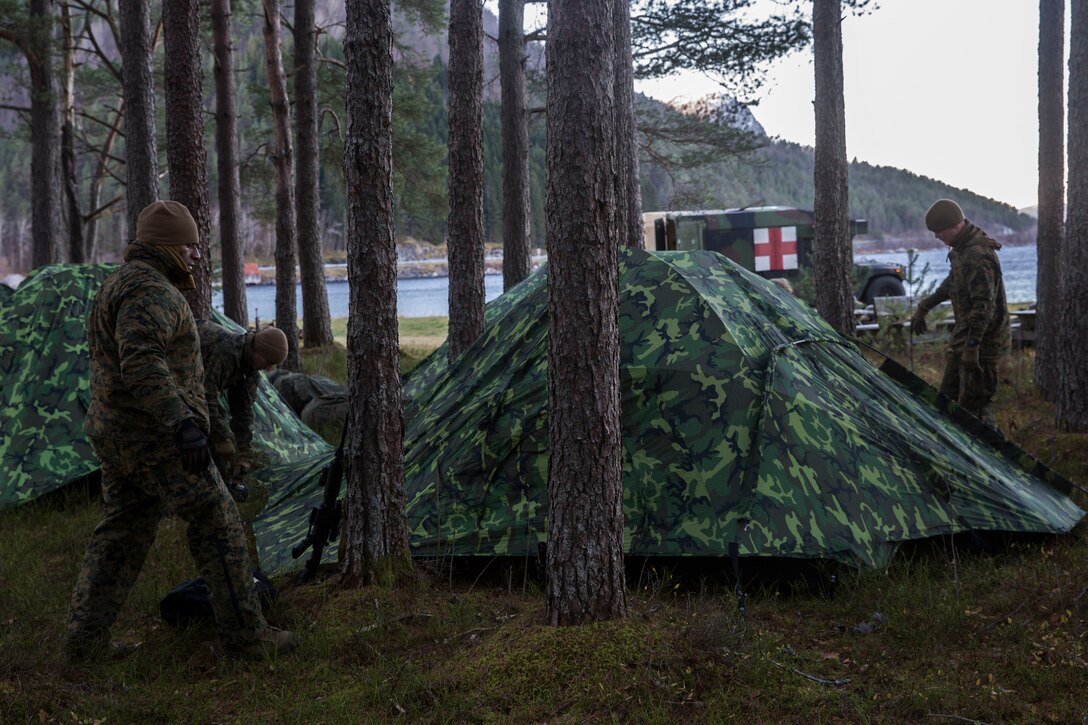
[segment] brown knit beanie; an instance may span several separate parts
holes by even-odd
[[[267,362],[277,365],[283,362],[288,352],[288,344],[286,336],[279,328],[269,327],[258,331],[250,340],[251,352],[260,354]]]
[[[199,235],[196,223],[187,208],[179,202],[167,200],[160,200],[152,203],[143,209],[139,215],[135,237],[136,241],[155,246],[184,245],[196,246],[199,242]]]
[[[928,229],[933,232],[939,232],[955,226],[964,220],[964,214],[961,208],[955,201],[948,199],[939,199],[932,204],[925,216],[925,223]]]

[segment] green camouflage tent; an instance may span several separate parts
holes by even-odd
[[[89,365],[84,320],[96,290],[112,269],[111,265],[55,265],[37,269],[12,294],[0,298],[0,510],[24,503],[97,471],[99,465],[81,427],[89,400]],[[262,381],[254,413],[254,448],[265,465],[253,476],[270,488],[297,486],[299,482],[313,477],[330,455],[329,446],[298,419],[267,381]],[[241,330],[234,323],[216,313],[216,322]]]
[[[650,254],[632,250],[621,255],[619,279],[625,551],[637,555],[726,556],[734,543],[740,555],[832,559],[858,566],[884,567],[900,542],[969,530],[1065,532],[1084,515],[1060,490],[1067,483],[980,438],[979,424],[969,431],[871,364],[802,302],[713,252]],[[406,472],[410,529],[416,553],[432,555],[527,554],[546,538],[547,442],[547,273],[543,270],[491,307],[484,336],[451,367],[441,349],[408,381]]]
[[[1066,495],[1069,484],[896,364],[879,371],[810,308],[763,279],[710,252],[648,253],[625,249],[619,264],[619,306],[624,469],[625,551],[636,555],[727,557],[733,544],[740,557],[828,558],[861,567],[885,567],[900,542],[965,531],[1068,532],[1084,514]],[[487,307],[485,334],[450,367],[444,345],[410,375],[405,387],[407,513],[412,550],[418,556],[533,555],[547,534],[547,270],[546,266]],[[289,490],[281,488],[254,526],[263,565],[272,572],[297,567],[286,549],[305,535],[308,508],[321,501],[316,479]]]

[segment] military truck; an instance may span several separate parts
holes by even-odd
[[[744,267],[768,278],[796,276],[800,270],[813,268],[813,212],[791,207],[765,206],[736,209],[699,211],[649,212],[643,214],[645,245],[648,250],[686,250],[705,249],[719,252]],[[877,297],[905,295],[902,266],[871,261],[859,266],[861,284],[855,291],[856,298],[869,305]],[[867,220],[850,220],[850,237],[867,232]]]

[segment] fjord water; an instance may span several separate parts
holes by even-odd
[[[398,281],[398,315],[405,317],[448,316],[448,277],[402,279]],[[999,253],[1009,303],[1029,302],[1035,299],[1036,249],[1034,245],[1004,246]],[[921,290],[944,279],[949,269],[946,249],[930,249],[918,251],[914,275],[923,279]],[[250,320],[269,320],[275,317],[275,285],[247,286],[246,291]],[[331,317],[346,317],[348,313],[349,289],[345,281],[330,281],[326,283]],[[855,260],[861,262],[865,259],[906,265],[909,257],[905,252],[859,253]],[[485,293],[487,302],[494,299],[502,293],[502,276],[498,274],[485,275]],[[216,291],[213,297],[213,305],[222,311],[222,291]],[[300,318],[302,313],[301,288],[296,286],[296,302]],[[928,263],[929,267],[922,278],[921,272]]]

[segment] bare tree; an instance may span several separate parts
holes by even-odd
[[[288,355],[284,363],[286,370],[301,370],[299,354],[296,297],[296,238],[295,233],[296,209],[293,181],[293,154],[290,131],[290,111],[281,49],[278,0],[262,0],[266,71],[270,92],[275,139],[271,157],[276,170],[276,225],[275,229],[276,289],[275,305],[277,326],[285,333],[288,341]]]
[[[83,237],[83,227],[80,207],[75,146],[76,132],[76,117],[74,85],[75,76],[74,51],[74,42],[70,9],[68,3],[64,1],[61,5],[61,24],[63,36],[62,86],[61,163],[68,237],[68,260],[73,263],[83,263],[85,259],[85,245]]]
[[[449,213],[448,217],[449,315],[448,356],[452,362],[476,340],[484,328],[483,159],[482,113],[483,55],[482,0],[452,0],[450,6],[449,33]]]
[[[19,46],[27,60],[31,83],[31,110],[30,114],[31,158],[32,255],[32,266],[36,268],[59,260],[61,191],[60,164],[60,121],[54,57],[54,0],[29,0],[29,37],[10,38]]]
[[[552,625],[571,625],[626,615],[623,555],[622,466],[619,385],[619,342],[617,315],[617,236],[615,232],[614,47],[614,0],[553,0],[549,7],[547,57],[547,158],[546,235],[549,258],[549,352],[548,365],[550,460],[548,483],[549,511],[547,562],[547,618]]]
[[[237,118],[234,82],[234,68],[232,40],[231,0],[212,0],[211,12],[214,43],[213,70],[216,92],[216,139],[218,179],[219,222],[224,310],[225,315],[244,327],[249,323],[244,281],[242,248],[238,227],[241,197],[239,172]]]
[[[392,32],[389,0],[348,0],[344,48],[347,66],[346,106],[348,121],[344,163],[347,189],[349,302],[348,347],[350,438],[347,455],[346,538],[342,577],[344,586],[397,583],[412,572],[404,508],[403,429],[399,361],[392,172]]]
[[[815,120],[816,136],[814,166],[815,199],[814,204],[814,236],[815,274],[820,283],[817,287],[817,309],[833,328],[845,335],[854,335],[853,298],[851,287],[852,247],[848,215],[848,166],[846,150],[842,55],[841,12],[840,0],[813,0],[813,36],[815,76]]]
[[[528,276],[531,270],[529,210],[530,198],[528,151],[528,118],[526,104],[524,9],[525,0],[499,0],[499,51],[501,99],[503,215],[503,276],[504,292]]]
[[[1068,209],[1061,261],[1062,277],[1061,315],[1059,325],[1062,332],[1058,350],[1061,380],[1057,396],[1057,412],[1059,419],[1072,431],[1088,431],[1088,347],[1083,342],[1088,339],[1088,1],[1072,0],[1071,7],[1070,46],[1067,112],[1068,116]]]
[[[136,2],[121,2],[119,6],[120,36],[120,49],[123,71],[124,135],[125,139],[128,234],[134,235],[139,212],[158,198],[157,159],[155,119],[155,98],[152,59],[154,44],[152,32],[150,3]]]
[[[631,36],[630,0],[613,0],[615,43],[615,91],[616,113],[615,129],[616,149],[616,228],[620,245],[639,248],[644,246],[641,212],[641,197],[639,167],[639,151],[634,96],[634,77]]]
[[[1036,303],[1035,380],[1045,397],[1053,401],[1057,388],[1059,373],[1057,363],[1057,341],[1062,332],[1058,324],[1058,314],[1062,297],[1060,265],[1064,219],[1064,80],[1064,43],[1065,0],[1040,0],[1039,9],[1040,16],[1038,53],[1039,177],[1038,200]]]
[[[333,342],[324,271],[324,264],[320,231],[318,158],[319,154],[316,67],[316,29],[313,0],[296,0],[294,19],[294,63],[296,118],[296,194],[298,233],[297,237],[303,306],[303,339],[307,346],[324,346]]]
[[[165,44],[164,73],[167,156],[172,198],[186,206],[196,221],[200,237],[202,257],[193,274],[197,288],[186,295],[195,318],[206,319],[211,317],[210,250],[210,211],[207,189],[206,151],[204,141],[203,102],[203,73],[200,54],[200,25],[198,0],[169,0],[163,4],[162,17]]]

